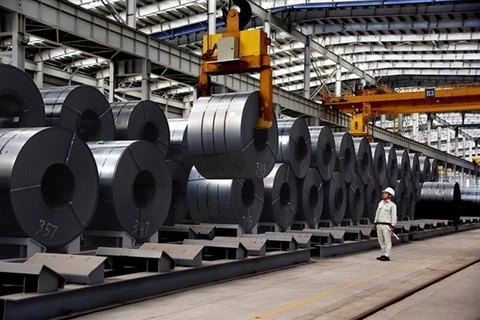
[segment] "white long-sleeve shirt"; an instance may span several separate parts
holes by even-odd
[[[394,227],[397,222],[397,207],[395,203],[394,203],[390,200],[385,200],[387,201],[381,200],[376,211],[376,216],[374,222],[377,223],[389,223],[392,227],[393,225]]]

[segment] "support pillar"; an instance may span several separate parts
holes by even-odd
[[[115,88],[115,71],[114,62],[110,61],[109,68],[109,74],[110,72],[109,81],[109,102],[114,102]]]
[[[458,129],[455,130],[454,143],[454,154],[457,158],[458,156]]]
[[[276,104],[275,107],[275,112],[277,119],[280,118],[281,112],[281,108],[279,104]]]
[[[208,10],[207,14],[208,16],[208,34],[211,35],[212,35],[216,33],[216,5],[217,1],[215,0],[207,0],[208,4]]]
[[[413,140],[418,141],[419,137],[419,129],[418,125],[419,121],[419,115],[418,113],[414,113],[412,117],[412,130]]]
[[[450,138],[450,131],[447,127],[446,129],[446,136],[447,140],[446,143],[447,153],[450,153],[451,149]]]
[[[43,82],[44,84],[43,75],[43,62],[41,61],[36,63],[36,67],[34,72],[33,79],[35,83],[39,89],[43,88]]]
[[[129,27],[136,29],[136,21],[137,15],[136,0],[126,0],[126,22]]]
[[[307,42],[304,47],[304,97],[308,99],[310,98],[310,74],[311,64],[310,43],[310,39],[308,36],[307,41]]]
[[[437,149],[440,150],[441,150],[441,142],[442,134],[441,127],[438,127],[437,130]]]
[[[380,116],[381,128],[385,129],[386,127],[386,115],[382,115]]]
[[[398,114],[398,128],[397,130],[400,134],[403,130],[403,114]]]
[[[340,95],[341,97],[341,78],[342,74],[341,70],[341,66],[337,65],[336,77],[335,88],[335,96],[339,97]]]
[[[466,137],[464,136],[462,136],[462,142],[463,150],[462,159],[466,159]]]
[[[13,13],[6,16],[7,27],[12,34],[12,65],[22,70],[25,70],[25,42],[24,35],[25,37],[26,27],[25,16],[17,13]]]
[[[469,160],[471,161],[473,160],[472,147],[472,141],[469,140],[468,145],[469,143]]]
[[[431,132],[432,118],[429,113],[427,116],[427,145],[430,146],[431,146]]]
[[[142,73],[141,92],[141,96],[142,100],[148,100],[150,99],[151,89],[150,83],[151,67],[151,61],[147,59],[143,59],[142,62]]]

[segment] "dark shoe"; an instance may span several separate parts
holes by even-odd
[[[381,260],[386,257],[383,255],[376,258],[378,260]]]
[[[380,257],[382,258],[378,260],[382,261],[390,261],[389,257],[384,256],[382,257]]]

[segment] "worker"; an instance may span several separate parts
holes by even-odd
[[[392,246],[391,236],[394,231],[394,228],[397,221],[397,205],[390,199],[395,196],[395,191],[391,187],[387,187],[382,194],[382,200],[379,204],[376,213],[373,229],[377,231],[378,240],[383,254],[379,257],[377,257],[377,260],[384,261],[390,261],[391,248]]]

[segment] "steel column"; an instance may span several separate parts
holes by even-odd
[[[431,129],[432,119],[429,115],[427,118],[427,145],[430,146],[431,146]],[[441,137],[437,138],[440,139],[440,138]]]
[[[380,118],[381,124],[381,128],[385,129],[386,127],[386,115],[381,115]]]
[[[340,95],[341,97],[341,78],[342,74],[340,65],[337,65],[336,77],[335,88],[335,96],[339,97]],[[307,84],[309,83],[305,83],[305,86],[309,85]]]
[[[18,13],[13,13],[9,15],[8,14],[7,25],[9,21],[12,34],[12,65],[13,65],[22,70],[25,70],[25,38],[24,40],[26,23],[25,22],[25,16]]]
[[[441,127],[438,127],[437,130],[437,149],[440,150],[441,150],[441,135],[442,137],[441,133],[442,133]],[[448,142],[448,138],[447,136],[447,140]],[[447,151],[448,153],[448,150]]]
[[[151,68],[151,64],[150,60],[146,59],[142,59],[142,83],[141,88],[142,100],[149,100],[150,98],[151,91],[150,82]]]
[[[304,47],[304,97],[308,99],[310,98],[310,86],[307,84],[310,84],[310,72],[311,64],[310,43],[310,38],[307,38],[307,42]]]
[[[462,159],[466,159],[466,138],[467,137],[463,136],[462,137],[463,152]]]
[[[455,130],[454,147],[454,153],[455,157],[458,157],[458,130]]]
[[[37,62],[36,65],[33,77],[35,83],[39,89],[43,88],[43,81],[44,83],[43,76],[43,62]]]
[[[414,113],[412,116],[412,127],[413,139],[417,141],[418,141],[418,133],[419,133],[418,129],[419,115],[418,113]]]
[[[115,69],[114,62],[110,61],[109,66],[110,75],[109,78],[109,102],[114,102],[115,90],[116,85],[115,84]]]
[[[403,114],[398,114],[398,127],[397,132],[401,134],[403,130]]]
[[[216,0],[208,0],[208,34],[211,35],[215,34],[216,32]]]
[[[126,0],[126,22],[129,27],[136,29],[136,25],[137,11],[136,5],[137,1],[135,0]]]

